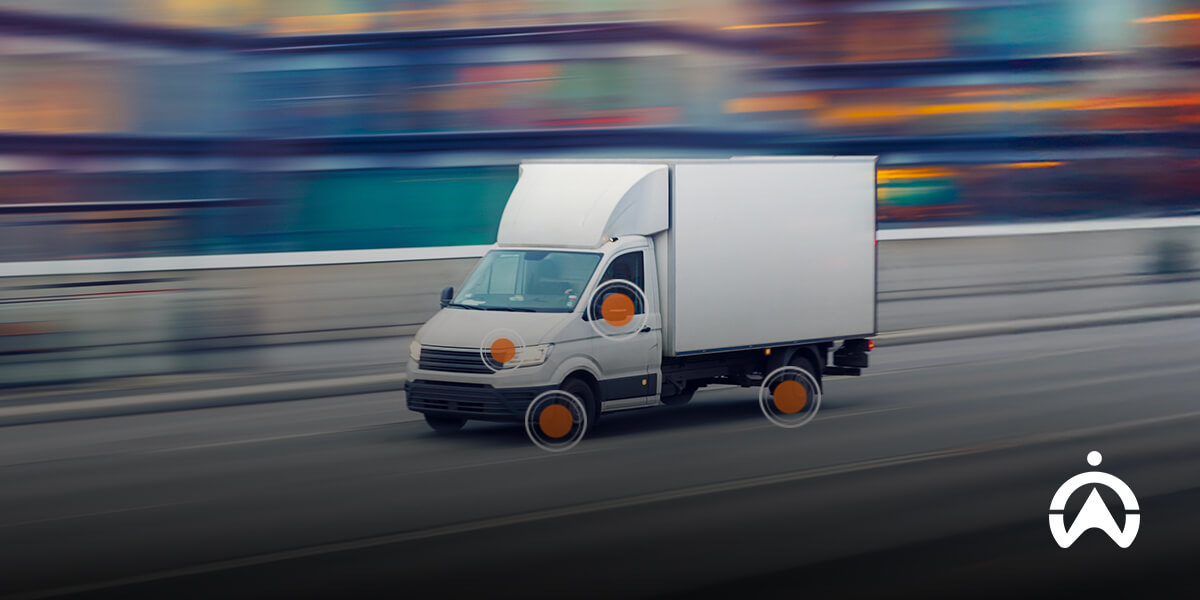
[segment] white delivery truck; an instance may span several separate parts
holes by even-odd
[[[582,401],[592,424],[602,412],[687,402],[698,388],[708,385],[759,386],[767,374],[788,365],[808,371],[818,386],[822,375],[857,375],[867,364],[868,338],[876,332],[876,157],[841,156],[668,160],[529,161],[521,165],[519,179],[502,215],[496,245],[483,257],[460,290],[444,289],[441,310],[419,330],[411,344],[406,383],[407,405],[441,433],[457,431],[467,420],[522,421],[532,399],[549,390],[565,390]]]

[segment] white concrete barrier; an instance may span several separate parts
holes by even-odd
[[[481,257],[490,245],[465,246],[241,254],[44,261],[0,262],[0,277],[20,277],[250,268],[355,264]],[[1153,229],[1200,228],[1200,216],[1183,217],[1128,219],[1105,219],[1062,222],[903,228],[878,230],[876,238],[880,241],[959,239],[1094,232],[1128,231]]]
[[[450,248],[384,250],[0,264],[0,346],[0,385],[195,370],[218,370],[255,365],[229,364],[212,350],[409,335],[437,310],[441,288],[461,285],[486,246]],[[890,331],[1200,302],[1200,272],[1177,272],[1197,267],[1196,250],[1200,248],[1200,217],[1150,221],[1136,220],[880,231],[879,252],[879,330]]]

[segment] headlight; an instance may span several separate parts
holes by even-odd
[[[540,344],[542,345],[527,346],[516,351],[513,361],[518,367],[531,366],[535,366],[544,363],[548,356],[553,344]]]
[[[415,362],[419,362],[420,358],[421,350],[421,344],[414,339],[410,344],[409,351],[410,359]]]

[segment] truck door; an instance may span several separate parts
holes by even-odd
[[[602,408],[609,410],[642,406],[655,401],[658,387],[658,371],[661,353],[659,317],[656,308],[656,294],[647,289],[645,249],[636,249],[618,255],[612,259],[602,276],[600,283],[615,279],[633,282],[644,293],[634,301],[635,324],[643,321],[641,315],[646,314],[644,325],[636,332],[613,339],[598,336],[594,341],[595,358],[602,366],[605,376],[600,382],[604,402]],[[603,303],[604,297],[599,297],[593,301]]]

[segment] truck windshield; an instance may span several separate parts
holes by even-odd
[[[574,309],[584,288],[590,279],[601,258],[599,253],[526,250],[493,250],[484,256],[450,306],[463,309],[505,310],[529,312],[570,312]]]

